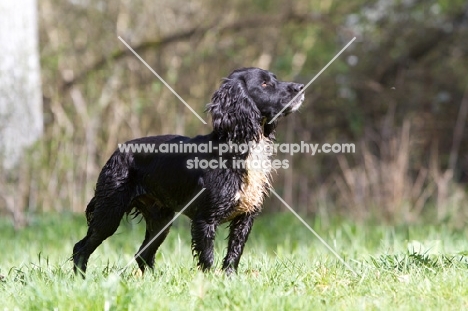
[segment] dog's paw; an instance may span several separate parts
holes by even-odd
[[[237,272],[238,271],[234,268],[230,266],[230,267],[225,268],[224,271],[227,276],[231,276],[236,274]]]

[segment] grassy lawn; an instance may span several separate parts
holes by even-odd
[[[218,270],[225,251],[227,230],[219,230],[216,248],[216,269],[206,275],[198,272],[191,256],[189,230],[189,222],[185,219],[179,219],[157,255],[155,271],[142,276],[137,273],[136,264],[132,264],[121,276],[116,275],[131,259],[143,239],[144,224],[133,221],[124,222],[114,236],[105,242],[91,257],[86,280],[73,277],[70,256],[74,243],[84,236],[86,229],[84,215],[47,215],[34,217],[30,227],[16,233],[5,220],[0,222],[1,247],[0,252],[0,308],[7,310],[273,310],[457,310],[468,308],[468,256],[468,229],[452,229],[446,226],[433,226],[389,227],[374,225],[359,225],[346,221],[327,224],[309,218],[308,223],[341,255],[357,274],[349,270],[338,260],[292,215],[288,213],[260,217],[255,225],[243,255],[238,275],[227,277]]]

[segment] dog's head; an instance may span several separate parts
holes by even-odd
[[[207,109],[212,114],[213,128],[220,138],[239,143],[250,141],[258,141],[262,135],[273,138],[277,118],[298,110],[304,99],[303,89],[305,85],[296,83],[278,81],[274,73],[258,68],[242,68],[234,71],[225,79],[219,89],[215,92]]]

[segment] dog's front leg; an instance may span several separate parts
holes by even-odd
[[[211,219],[207,219],[201,216],[195,218],[192,222],[191,232],[192,236],[192,249],[194,256],[198,258],[198,264],[199,268],[203,271],[209,270],[213,264],[214,256],[214,246],[215,232],[218,224],[219,223]]]
[[[253,225],[255,215],[249,214],[242,214],[233,219],[230,225],[229,242],[226,256],[223,262],[223,269],[229,274],[236,271],[246,242]]]

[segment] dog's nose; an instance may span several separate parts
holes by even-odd
[[[289,86],[289,90],[295,92],[299,92],[304,89],[304,84],[292,83]]]

